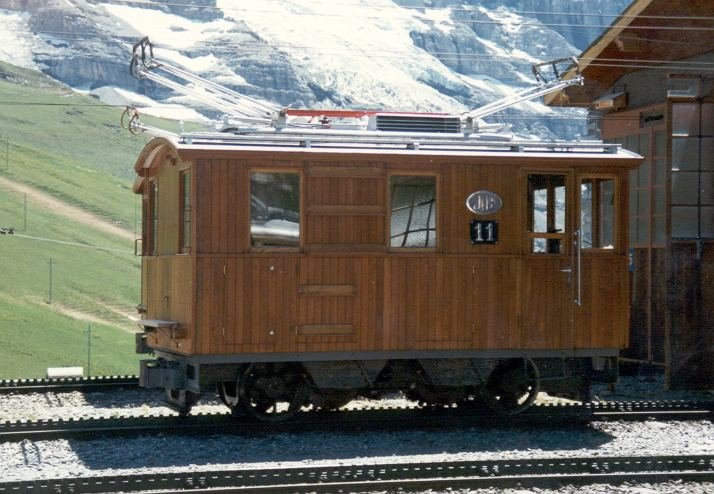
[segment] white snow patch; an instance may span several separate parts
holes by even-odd
[[[191,71],[196,73],[214,70],[223,63],[213,55],[208,55],[197,57],[188,57],[174,50],[159,48],[155,48],[154,53],[156,57],[179,65]]]
[[[447,34],[454,30],[455,24],[452,18],[452,8],[443,8],[441,9],[426,9],[422,14],[422,18],[434,24],[432,26]]]
[[[120,19],[140,33],[151,34],[152,42],[169,46],[174,50],[188,49],[228,32],[234,26],[233,22],[221,19],[205,22],[192,21],[187,18],[157,10],[140,8],[129,6],[104,3],[101,6],[112,15]]]
[[[91,94],[97,96],[102,102],[112,105],[119,105],[134,106],[140,108],[140,113],[173,120],[177,120],[206,123],[211,121],[196,111],[179,105],[173,105],[161,104],[146,96],[142,95],[116,87],[110,86],[104,86],[91,91]]]
[[[31,31],[27,22],[29,14],[14,12],[3,9],[0,9],[0,60],[22,68],[33,69],[38,68],[33,59],[33,49],[38,44],[38,40]]]
[[[521,16],[503,9],[493,10],[482,8],[481,12],[485,13],[490,19],[502,26],[503,30],[509,33],[517,33],[523,27],[532,23],[532,21]]]
[[[458,112],[464,110],[464,106],[421,81],[434,81],[437,77],[440,85],[463,89],[462,81],[438,60],[414,46],[410,31],[426,29],[421,12],[395,8],[391,1],[379,0],[363,5],[313,1],[308,3],[298,0],[264,0],[258,10],[250,0],[219,0],[218,4],[226,16],[242,21],[269,44],[283,50],[292,59],[296,72],[309,84],[314,84],[346,101],[355,101],[366,107],[401,110]]]

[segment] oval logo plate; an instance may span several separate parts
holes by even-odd
[[[488,190],[481,190],[471,193],[466,200],[466,205],[469,210],[476,214],[483,215],[488,215],[498,212],[502,206],[502,200],[498,194]]]

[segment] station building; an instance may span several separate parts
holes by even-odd
[[[714,3],[709,0],[634,0],[606,31],[580,55],[580,69],[586,83],[546,96],[546,103],[552,106],[575,106],[589,109],[589,131],[592,136],[616,143],[645,157],[643,164],[631,173],[629,196],[630,218],[630,292],[631,298],[630,347],[622,353],[621,361],[665,368],[669,385],[673,388],[714,388],[714,42]]]

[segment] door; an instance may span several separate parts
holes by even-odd
[[[575,277],[573,259],[573,203],[572,194],[573,174],[569,172],[539,172],[527,171],[521,183],[527,196],[521,276],[521,336],[523,348],[540,349],[573,348],[573,289]]]
[[[574,250],[574,269],[575,321],[574,344],[575,348],[620,348],[625,345],[628,332],[628,304],[627,263],[622,217],[623,211],[619,179],[616,174],[601,174],[591,173],[576,175],[577,207],[576,217],[580,234]]]

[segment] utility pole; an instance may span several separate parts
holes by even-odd
[[[10,172],[9,171],[9,137],[5,136],[5,157],[6,171]]]
[[[51,305],[52,303],[52,280],[53,260],[50,256],[49,261],[49,281],[48,300],[48,304]]]
[[[24,193],[24,197],[23,218],[23,232],[27,232],[27,193]]]
[[[86,333],[87,333],[87,377],[91,377],[91,340],[92,326],[90,322],[88,326]]]

